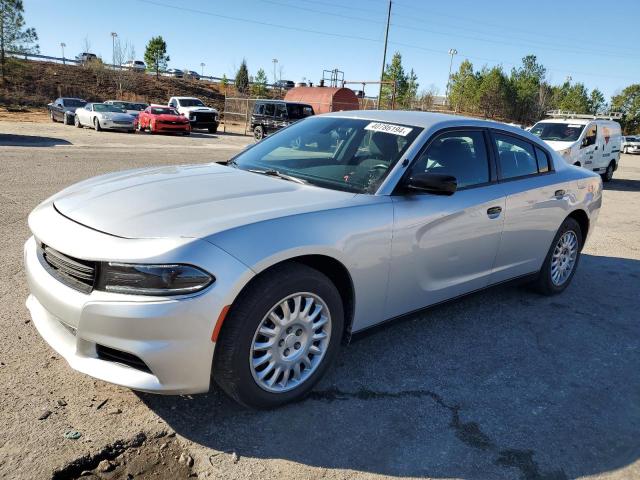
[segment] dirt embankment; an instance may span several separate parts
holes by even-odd
[[[155,76],[137,72],[108,70],[102,65],[96,64],[89,66],[65,65],[46,62],[28,61],[20,61],[13,59],[4,83],[0,80],[0,105],[12,109],[30,107],[43,108],[57,97],[64,96],[80,97],[90,101],[103,101],[116,98],[121,99],[141,101],[148,103],[166,103],[171,96],[192,96],[200,98],[206,103],[222,111],[224,104],[224,94],[217,90],[219,86],[204,81]]]

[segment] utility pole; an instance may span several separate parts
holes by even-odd
[[[383,84],[386,59],[388,40],[391,12],[392,5],[392,1],[389,0],[388,7],[388,12],[385,37],[383,55],[381,72],[380,83],[381,81],[380,88],[378,98],[378,104],[377,108],[380,109],[380,105],[382,96],[382,92]]]
[[[112,40],[112,64],[115,68],[115,40],[117,36],[118,36],[116,32],[111,32]]]
[[[276,75],[276,66],[278,62],[278,60],[277,58],[273,58],[272,60],[273,64],[273,83],[275,84],[277,80]]]
[[[65,61],[64,49],[66,46],[66,44],[64,42],[60,43],[60,44],[62,51],[62,57],[63,65],[66,64]]]
[[[203,62],[200,64],[201,68],[201,76],[205,77],[204,76],[204,69],[205,63]]]
[[[453,48],[448,51],[448,53],[451,57],[449,71],[447,83],[446,88],[446,98],[448,104],[449,95],[449,91],[451,78],[452,64],[453,60],[453,56],[457,54],[457,49]]]

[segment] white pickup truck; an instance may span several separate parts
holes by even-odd
[[[189,119],[192,129],[206,129],[211,133],[216,133],[219,123],[219,114],[216,109],[206,106],[200,99],[193,97],[171,97],[167,105],[172,107]]]

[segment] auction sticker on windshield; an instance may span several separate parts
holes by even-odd
[[[388,133],[401,136],[406,136],[414,129],[398,125],[376,122],[370,122],[365,128],[365,130]]]

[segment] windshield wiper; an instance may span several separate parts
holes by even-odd
[[[301,184],[307,184],[308,182],[296,177],[281,173],[274,169],[261,170],[259,169],[247,169],[251,172],[279,178]]]

